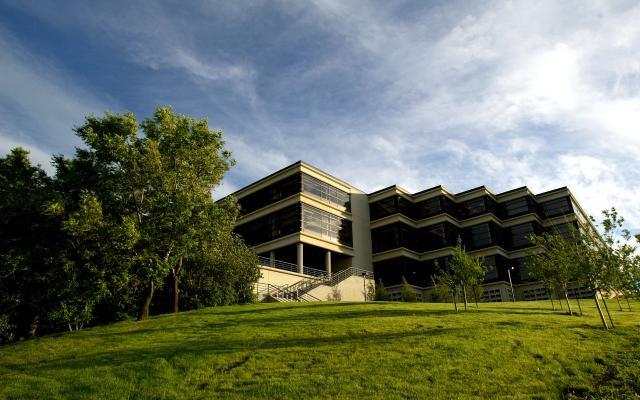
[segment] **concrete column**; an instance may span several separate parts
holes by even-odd
[[[270,251],[269,256],[270,260],[270,264],[268,264],[272,267],[275,267],[275,251]]]
[[[327,250],[325,254],[325,266],[326,274],[328,278],[331,278],[332,271],[331,258],[331,251]]]
[[[297,244],[297,260],[298,272],[300,273],[304,273],[303,264],[303,242],[302,244],[301,242]]]

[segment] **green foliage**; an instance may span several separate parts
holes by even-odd
[[[580,264],[576,262],[577,253],[581,251],[579,240],[567,240],[559,235],[545,233],[542,235],[530,235],[528,240],[537,247],[530,250],[527,260],[527,264],[530,276],[540,281],[551,292],[558,290],[564,295],[570,314],[572,314],[572,309],[568,297],[568,290],[570,282],[577,280],[580,275]]]
[[[401,294],[401,298],[403,302],[415,302],[417,301],[417,297],[415,292],[412,287],[408,283],[405,277],[403,275],[402,279]]]
[[[182,292],[182,300],[185,309],[195,309],[199,308],[253,302],[254,300],[253,283],[257,281],[259,277],[258,261],[254,251],[246,246],[240,237],[232,235],[229,240],[223,240],[213,243],[207,243],[204,249],[194,254],[194,258],[189,258],[185,261],[192,266],[185,272],[184,285]]]
[[[57,254],[58,249],[61,244],[61,232],[58,219],[46,214],[45,209],[48,203],[56,200],[56,195],[51,186],[51,180],[40,167],[31,165],[27,151],[21,148],[15,148],[5,157],[0,159],[0,309],[8,321],[4,325],[3,339],[25,337],[32,337],[36,332],[39,322],[46,317],[46,311],[50,303],[57,298],[52,288],[59,278],[61,267]]]
[[[451,295],[448,287],[443,281],[443,275],[435,275],[431,277],[432,281],[432,286],[431,301],[435,303],[448,303],[451,299]]]
[[[389,295],[381,279],[379,279],[375,286],[375,298],[374,296],[375,301],[388,301],[389,299]]]
[[[456,244],[453,248],[453,257],[450,259],[449,264],[453,278],[463,290],[464,297],[465,311],[467,310],[467,289],[471,290],[473,287],[481,284],[486,273],[486,268],[482,258],[469,255],[465,250],[462,244],[462,240],[459,236]]]
[[[222,140],[222,132],[210,130],[206,121],[175,114],[170,108],[160,108],[140,125],[133,114],[107,114],[101,118],[90,116],[76,131],[86,147],[77,149],[74,158],[52,157],[56,171],[55,178],[48,177],[41,168],[30,164],[27,151],[17,148],[0,160],[0,308],[1,314],[0,341],[32,337],[40,325],[53,332],[64,327],[74,331],[89,323],[102,323],[128,318],[138,311],[139,319],[147,318],[156,286],[171,299],[168,306],[157,301],[156,309],[161,312],[177,310],[180,279],[188,275],[189,284],[183,292],[190,295],[182,302],[189,308],[253,301],[252,287],[259,277],[256,255],[232,231],[239,208],[232,199],[218,205],[212,198],[212,191],[220,182],[224,174],[234,163]]]

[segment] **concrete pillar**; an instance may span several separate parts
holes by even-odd
[[[326,274],[328,278],[331,278],[332,271],[331,258],[331,251],[327,250],[325,254],[325,266]]]
[[[270,261],[269,267],[275,267],[275,251],[270,251],[269,255]]]
[[[303,272],[304,274],[303,263],[303,258],[304,260],[303,253],[303,242],[302,244],[301,242],[297,244],[297,260],[298,272],[302,274]]]

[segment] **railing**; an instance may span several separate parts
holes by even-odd
[[[288,289],[289,288],[270,284],[262,283],[256,283],[256,294],[259,300],[263,294],[262,298],[271,297],[278,300],[303,302],[306,301],[321,301],[318,298],[305,292],[298,290],[293,291]]]
[[[289,271],[298,273],[298,265],[291,263],[279,260],[272,260],[268,257],[258,256],[258,260],[260,265]],[[325,271],[303,266],[303,274],[316,277],[322,277],[326,274]]]
[[[312,290],[322,285],[325,285],[333,287],[351,276],[361,276],[367,279],[373,279],[373,272],[368,270],[355,267],[351,267],[337,272],[329,276],[323,271],[307,267],[303,267],[304,274],[310,276],[293,284],[286,286],[279,286],[270,284],[260,283],[256,283],[256,294],[260,300],[261,292],[265,297],[269,296],[278,299],[283,299],[286,301],[319,301],[321,300],[308,293]],[[297,265],[276,260],[272,266],[271,259],[264,257],[259,257],[260,265],[270,266],[295,272],[297,272]]]
[[[259,264],[263,266],[272,267],[293,272],[298,272],[298,265],[279,260],[272,260],[268,257],[258,256]]]
[[[368,279],[373,279],[373,272],[371,271],[355,267],[351,267],[344,270],[342,270],[334,274],[332,274],[331,278],[324,283],[329,286],[334,286],[346,279],[352,276],[362,276]]]

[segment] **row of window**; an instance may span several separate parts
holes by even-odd
[[[397,285],[402,283],[402,277],[405,277],[408,283],[421,287],[433,286],[433,277],[441,271],[446,271],[449,267],[449,257],[445,257],[424,261],[419,261],[405,257],[399,257],[373,263],[376,280],[381,280],[385,286],[390,286]],[[509,282],[510,277],[514,285],[533,280],[528,275],[525,259],[521,258],[509,259],[499,255],[493,255],[484,258],[483,261],[487,269],[483,283],[488,283],[500,281]]]
[[[320,180],[306,174],[302,174],[302,191],[336,205],[344,207],[350,212],[350,194]]]
[[[303,173],[299,173],[283,179],[238,200],[242,214],[245,215],[265,207],[278,201],[296,194],[303,192],[333,204],[344,207],[350,211],[350,194],[315,178]]]
[[[475,250],[492,246],[499,246],[508,250],[515,250],[531,246],[528,237],[532,234],[540,235],[546,230],[536,222],[529,222],[506,228],[501,227],[493,222],[484,223],[461,229],[450,223],[445,222],[418,229],[409,226],[401,222],[398,222],[371,230],[373,254],[399,248],[406,248],[420,253],[456,245],[459,236],[467,250]],[[566,223],[550,227],[546,231],[554,234],[558,234],[569,237],[573,223]]]
[[[322,210],[316,208],[306,204],[302,204],[302,230],[316,235],[324,239],[340,243],[349,246],[353,246],[352,237],[352,225],[351,221],[344,219]]]
[[[352,246],[352,222],[306,204],[298,204],[274,212],[260,218],[247,222],[236,227],[235,232],[242,236],[247,245],[253,246],[297,232],[304,231],[328,240],[334,241],[345,245]]]
[[[544,202],[538,203],[530,196],[526,196],[505,202],[498,203],[491,197],[487,195],[459,203],[454,202],[446,196],[442,195],[416,203],[410,201],[401,196],[396,195],[374,202],[370,204],[370,217],[371,221],[395,214],[401,214],[414,220],[418,220],[444,213],[451,215],[459,220],[463,220],[475,216],[487,213],[492,213],[500,219],[506,219],[530,213],[537,213],[542,219],[573,213],[573,207],[569,197],[564,197]]]

